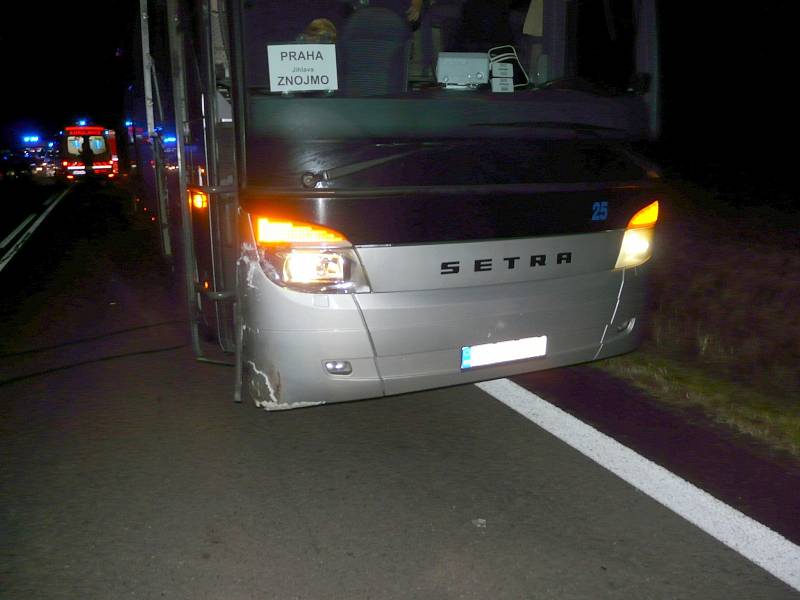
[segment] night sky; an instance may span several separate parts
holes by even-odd
[[[123,92],[132,70],[131,37],[135,29],[135,13],[138,3],[133,0],[82,0],[78,2],[62,2],[47,0],[43,2],[4,2],[0,19],[0,53],[2,57],[3,87],[3,109],[0,123],[5,144],[25,132],[52,134],[81,116],[115,127],[121,119]]]
[[[791,91],[793,77],[790,57],[797,54],[793,41],[796,36],[796,24],[790,17],[789,2],[766,1],[746,6],[740,3],[661,1],[660,5],[663,118],[661,159],[665,165],[675,164],[683,174],[713,187],[739,204],[773,204],[783,209],[800,210],[796,194],[790,187],[796,152],[788,146],[793,117],[797,110],[797,94]]]
[[[790,90],[795,71],[788,62],[795,52],[787,2],[761,2],[744,9],[731,3],[660,2],[663,100],[663,134],[658,159],[692,177],[737,189],[737,177],[743,185],[766,184],[779,205],[799,208],[787,186],[793,158],[780,142],[788,139],[795,106]],[[84,116],[114,127],[122,122],[123,93],[137,58],[131,55],[138,3],[133,0],[86,0],[78,3],[58,2],[15,2],[12,9],[4,5],[0,28],[0,51],[3,57],[3,142],[30,130],[52,133],[67,123]]]

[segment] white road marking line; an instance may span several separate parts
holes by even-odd
[[[71,186],[64,190],[54,199],[50,205],[34,222],[22,235],[20,238],[0,260],[0,272],[3,270],[39,226],[49,214],[59,203],[71,188]]]
[[[522,387],[506,379],[475,384],[481,389],[624,480],[795,589],[800,591],[800,548],[779,534],[633,451]]]
[[[16,228],[4,239],[0,243],[0,248],[6,247],[17,235],[23,229],[28,225],[28,223],[36,217],[36,213],[32,213]]]

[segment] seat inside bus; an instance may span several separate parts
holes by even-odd
[[[402,18],[393,11],[380,7],[366,7],[354,12],[346,22],[338,40],[337,48],[340,65],[340,91],[345,95],[368,96],[401,93],[408,89],[408,71],[411,49],[411,28]]]

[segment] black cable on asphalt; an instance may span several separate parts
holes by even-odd
[[[124,358],[158,353],[176,350],[187,346],[188,344],[184,343],[178,345],[166,347],[144,350],[106,356],[87,360],[51,368],[40,371],[13,377],[4,380],[0,380],[0,387],[13,383],[49,374],[82,366]]]
[[[137,326],[96,335],[94,336],[72,340],[48,346],[7,353],[0,353],[0,359],[4,358],[8,358],[43,352],[68,346],[75,345],[104,338],[149,328],[154,328],[174,324],[184,324],[189,322],[188,318],[172,320]]]

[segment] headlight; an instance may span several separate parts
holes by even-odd
[[[348,264],[343,252],[338,252],[327,250],[295,250],[285,255],[283,267],[284,280],[300,284],[323,283],[336,283],[345,281]]]
[[[652,246],[653,228],[645,228],[643,229],[629,229],[625,231],[615,269],[626,268],[635,266],[645,263],[652,255]]]
[[[279,285],[299,291],[314,293],[351,293],[371,291],[358,255],[343,235],[319,225],[258,217],[255,223],[255,236],[258,246],[261,266],[268,278]]]
[[[653,237],[654,227],[658,217],[658,200],[638,211],[630,220],[622,241],[615,269],[634,267],[644,263],[651,258],[653,250]]]

